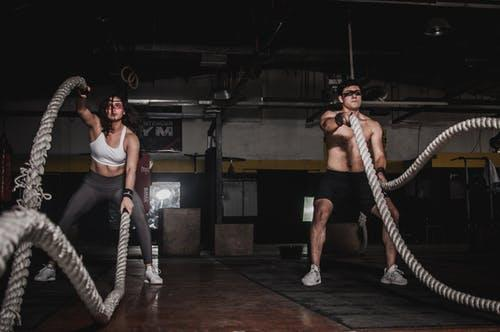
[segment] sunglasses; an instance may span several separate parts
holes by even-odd
[[[349,90],[347,91],[342,93],[342,95],[344,98],[347,97],[357,96],[360,97],[362,95],[360,90]]]
[[[110,108],[119,109],[123,108],[123,103],[121,102],[110,102],[107,104],[107,108]]]

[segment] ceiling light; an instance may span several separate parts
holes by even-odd
[[[440,37],[447,34],[451,31],[451,27],[447,20],[443,18],[432,18],[427,22],[425,30],[425,35],[433,37]]]

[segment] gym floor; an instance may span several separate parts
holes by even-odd
[[[30,280],[45,258],[38,252],[34,252],[30,278],[22,306],[22,325],[15,331],[296,331],[500,331],[500,315],[480,311],[445,300],[429,290],[417,280],[404,264],[399,263],[409,280],[407,287],[381,285],[379,281],[384,265],[382,246],[370,246],[363,255],[352,257],[325,256],[322,263],[323,284],[312,288],[303,287],[299,281],[308,268],[307,257],[285,259],[280,257],[276,246],[255,246],[255,255],[244,257],[216,257],[205,255],[198,257],[160,258],[158,263],[165,281],[163,286],[151,286],[143,283],[143,267],[138,247],[131,247],[129,253],[126,293],[109,324],[102,326],[95,323],[63,274],[59,270],[58,281],[43,284]],[[463,246],[426,246],[409,247],[425,268],[441,281],[457,290],[500,301],[498,253],[487,252],[473,253]],[[82,249],[84,261],[102,296],[106,296],[113,286],[113,248],[89,247]]]

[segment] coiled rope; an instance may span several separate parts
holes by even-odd
[[[382,184],[379,181],[374,168],[371,156],[366,143],[361,126],[358,119],[355,115],[351,115],[349,119],[359,148],[367,177],[376,202],[377,207],[380,212],[385,227],[398,252],[404,261],[419,280],[427,286],[431,290],[447,299],[478,309],[495,313],[500,315],[500,302],[475,296],[452,289],[432,276],[417,260],[407,247],[398,230],[390,213],[382,191],[382,187],[389,189],[395,189],[407,182],[416,175],[415,173],[419,171],[430,157],[433,152],[444,144],[444,142],[459,132],[466,131],[472,128],[500,128],[500,120],[491,118],[476,118],[461,122],[451,127],[438,136],[424,151],[403,175],[395,180]]]
[[[130,218],[129,213],[123,213],[121,218],[120,233],[115,281],[115,288],[103,302],[93,282],[74,249],[59,228],[37,211],[44,199],[50,199],[50,195],[43,192],[41,182],[47,155],[52,138],[51,133],[59,110],[66,98],[74,88],[84,89],[88,86],[82,77],[71,77],[60,85],[50,102],[43,116],[30,153],[30,160],[20,170],[21,175],[15,179],[15,189],[21,188],[23,197],[17,201],[18,207],[0,216],[0,277],[4,273],[7,261],[13,253],[12,269],[2,303],[0,314],[0,332],[12,331],[15,323],[21,324],[21,318],[20,311],[23,297],[28,278],[32,244],[39,246],[49,254],[52,258],[68,276],[72,283],[93,317],[99,322],[104,323],[108,321],[124,293],[127,251],[128,247]]]
[[[138,88],[139,82],[139,78],[137,74],[132,67],[127,65],[122,68],[120,72],[120,75],[123,82],[127,83],[128,87],[129,87],[134,90]]]

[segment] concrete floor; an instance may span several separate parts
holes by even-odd
[[[24,299],[22,313],[23,325],[15,331],[410,331],[500,331],[500,316],[471,309],[445,300],[428,290],[403,266],[410,283],[405,287],[380,285],[379,280],[384,265],[382,247],[370,247],[363,256],[347,257],[326,256],[322,263],[323,285],[311,288],[300,285],[300,279],[307,270],[307,258],[282,259],[269,246],[264,249],[256,247],[256,255],[247,257],[228,257],[160,258],[159,265],[166,283],[162,286],[150,286],[143,283],[143,269],[137,248],[131,247],[128,261],[126,294],[109,324],[101,327],[95,324],[67,280],[62,276],[55,282],[43,284],[30,280]],[[436,247],[421,246],[412,250],[422,263],[435,277],[459,290],[494,299],[500,300],[498,253],[470,253],[463,247]],[[103,296],[112,288],[113,274],[113,255],[102,248],[87,248],[83,259]],[[33,272],[39,268],[42,256],[34,254],[32,268]]]

